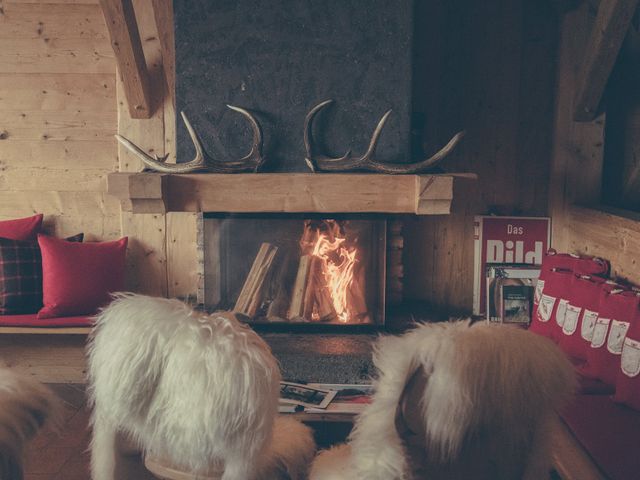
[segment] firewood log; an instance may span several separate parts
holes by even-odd
[[[292,273],[293,267],[293,263],[290,253],[282,256],[281,260],[274,269],[273,280],[268,288],[272,288],[272,293],[269,299],[270,301],[266,315],[268,322],[280,322],[288,320],[287,315],[290,299],[290,289],[293,278],[289,278]]]
[[[311,261],[313,257],[309,255],[302,255],[300,259],[296,278],[292,292],[291,301],[288,314],[289,320],[302,318],[304,311],[304,299],[308,280]]]
[[[253,318],[262,302],[265,280],[268,276],[273,264],[278,248],[271,244],[264,242],[261,246],[255,259],[234,307],[234,311],[248,316]]]

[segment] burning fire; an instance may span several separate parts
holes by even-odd
[[[305,222],[305,232],[301,241],[301,245],[303,253],[311,256],[318,268],[320,274],[315,286],[317,291],[316,298],[311,314],[311,320],[317,321],[322,320],[327,316],[327,310],[339,321],[345,323],[356,321],[355,316],[365,314],[364,297],[361,286],[356,283],[355,268],[358,261],[356,246],[346,244],[346,237],[339,223],[334,220],[324,220],[320,222],[310,221]],[[359,296],[361,301],[354,301],[354,296]]]

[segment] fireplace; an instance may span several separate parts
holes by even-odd
[[[366,326],[374,327],[384,325],[387,247],[387,219],[377,215],[265,214],[223,214],[209,213],[201,216],[198,242],[204,255],[201,264],[202,287],[197,300],[208,310],[233,310],[241,318],[252,325],[299,328],[325,326],[341,327]]]

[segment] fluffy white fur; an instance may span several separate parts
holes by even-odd
[[[22,458],[25,444],[38,430],[47,421],[57,423],[60,417],[61,409],[60,401],[48,388],[29,377],[17,373],[7,368],[0,368],[0,479],[19,480],[23,478]]]
[[[549,462],[546,437],[550,425],[556,418],[556,412],[571,396],[575,383],[574,369],[563,353],[549,340],[518,328],[484,322],[473,325],[468,320],[443,323],[425,324],[402,336],[381,338],[375,350],[374,361],[379,373],[373,402],[358,419],[348,444],[320,454],[312,467],[310,480],[381,480],[477,478],[538,480],[548,475]],[[395,423],[396,412],[407,381],[421,367],[428,379],[420,404],[427,451],[410,451],[398,434]],[[480,464],[489,474],[483,475],[477,468]]]
[[[250,480],[258,477],[258,466],[269,453],[277,407],[280,375],[278,366],[268,347],[256,333],[236,320],[232,314],[220,313],[209,315],[195,312],[180,301],[155,298],[131,294],[120,294],[97,318],[96,326],[89,348],[89,370],[90,392],[93,405],[92,476],[94,480],[114,480],[115,454],[115,437],[118,430],[128,434],[149,454],[170,461],[174,466],[193,472],[206,472],[213,465],[224,465],[223,480]],[[293,432],[310,438],[309,432],[303,429]],[[300,439],[289,439],[296,444]]]

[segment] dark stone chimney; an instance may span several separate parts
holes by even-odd
[[[268,171],[291,172],[309,171],[304,161],[303,124],[306,113],[315,105],[331,97],[337,102],[319,114],[316,123],[316,137],[327,154],[341,156],[350,148],[358,155],[365,151],[374,128],[386,110],[394,109],[379,142],[378,157],[390,161],[407,161],[410,153],[410,135],[413,11],[413,0],[174,0],[176,29],[177,111],[184,110],[202,137],[208,151],[217,157],[230,160],[244,156],[250,145],[250,133],[244,119],[224,106],[229,103],[246,108],[256,115],[264,129]],[[178,140],[178,161],[190,159],[194,153],[185,129],[179,119]]]

